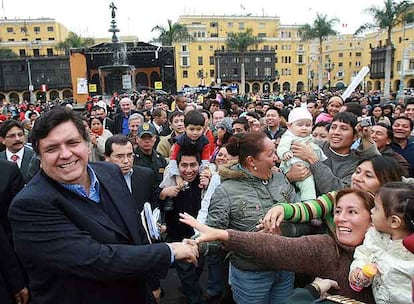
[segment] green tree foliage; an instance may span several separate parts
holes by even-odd
[[[153,39],[151,42],[156,43],[161,43],[162,46],[172,46],[175,42],[189,41],[193,40],[191,36],[188,32],[186,26],[178,23],[174,23],[169,19],[167,20],[168,26],[166,27],[159,25],[155,26],[151,31],[160,33],[158,37]]]
[[[386,54],[384,72],[385,76],[384,95],[387,99],[390,95],[390,87],[392,63],[392,29],[406,22],[410,22],[414,21],[414,4],[410,1],[401,1],[399,2],[391,0],[385,0],[383,7],[372,6],[364,10],[364,12],[372,16],[374,21],[371,23],[366,23],[360,26],[354,34],[359,34],[371,30],[383,30],[387,31]]]
[[[0,48],[0,59],[7,59],[16,58],[19,56],[11,50],[12,49],[4,48]]]
[[[326,14],[319,14],[318,12],[312,24],[306,24],[301,27],[299,31],[302,39],[306,41],[307,40],[318,39],[319,43],[319,53],[318,60],[319,64],[318,75],[318,87],[320,91],[323,86],[323,64],[322,60],[323,50],[323,42],[328,36],[337,35],[337,31],[332,28],[340,21],[336,18],[329,19]]]
[[[95,44],[95,42],[93,38],[83,38],[79,35],[73,32],[69,32],[68,37],[63,41],[58,43],[55,48],[59,50],[64,50],[65,54],[69,54],[70,49],[73,48],[86,48],[91,46]]]
[[[240,57],[241,71],[241,81],[240,94],[245,94],[245,68],[244,55],[250,46],[260,43],[263,40],[253,35],[253,31],[250,27],[246,31],[234,33],[234,32],[229,33],[226,42],[228,49],[238,52]]]

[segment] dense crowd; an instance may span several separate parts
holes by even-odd
[[[345,100],[337,93],[325,92],[253,94],[238,96],[229,90],[213,89],[206,94],[161,95],[144,91],[129,96],[115,94],[107,101],[92,96],[82,108],[70,102],[3,104],[0,109],[1,178],[0,237],[2,241],[0,256],[0,298],[2,303],[87,303],[160,303],[163,293],[160,281],[173,263],[182,285],[181,290],[185,303],[312,303],[319,298],[334,304],[340,296],[368,303],[411,303],[414,271],[414,134],[414,96],[385,100],[376,92],[355,92]],[[148,219],[141,215],[146,202],[161,211],[157,229],[162,236],[154,238]],[[204,295],[198,279],[206,262],[208,269],[207,289]],[[370,278],[364,270],[375,269]]]

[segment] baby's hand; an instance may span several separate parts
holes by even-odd
[[[289,151],[283,154],[283,160],[286,161],[292,158],[293,157],[293,153],[290,151]]]
[[[355,268],[349,275],[349,282],[352,284],[360,284],[360,278],[362,274],[362,270],[359,268]]]
[[[181,190],[184,186],[184,181],[182,177],[178,175],[175,177],[176,183],[176,184]]]

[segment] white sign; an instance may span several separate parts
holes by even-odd
[[[132,82],[131,75],[127,74],[129,75],[122,75],[122,81],[123,89],[132,89]]]
[[[85,78],[77,78],[77,93],[80,94],[88,94],[88,90],[87,79]]]

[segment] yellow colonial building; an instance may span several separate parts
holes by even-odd
[[[0,47],[10,49],[15,53],[21,57],[30,56],[50,56],[64,54],[64,52],[55,49],[55,45],[60,42],[65,40],[68,36],[68,32],[67,28],[52,18],[39,18],[35,19],[0,19]]]
[[[261,42],[250,47],[251,58],[255,63],[250,63],[250,70],[246,67],[246,92],[261,91],[306,91],[314,89],[318,86],[319,57],[319,44],[317,40],[309,41],[302,41],[299,33],[300,25],[283,25],[277,16],[249,16],[181,15],[177,22],[186,26],[194,40],[175,44],[176,58],[177,90],[187,86],[193,87],[215,83],[240,85],[240,72],[235,65],[225,67],[223,55],[229,51],[225,43],[230,32],[242,32],[249,28],[253,30],[254,36],[262,38]],[[321,82],[324,87],[332,87],[341,88],[349,85],[362,67],[374,65],[378,69],[384,59],[386,32],[379,32],[360,36],[348,35],[339,35],[330,37],[323,42],[323,50],[322,61],[323,76]],[[414,87],[414,23],[396,28],[393,33],[394,60],[391,84],[391,91],[397,91],[403,78],[403,87]],[[384,78],[382,74],[377,72],[366,75],[361,87],[366,90],[382,90],[384,86]],[[265,55],[259,56],[260,52]]]

